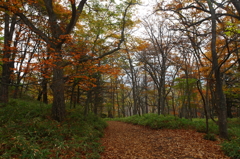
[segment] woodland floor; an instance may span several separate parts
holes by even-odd
[[[223,152],[220,148],[219,141],[211,141],[203,139],[203,133],[199,133],[195,131],[191,130],[187,130],[177,129],[176,130],[164,129],[155,130],[142,126],[134,125],[120,122],[112,121],[108,121],[109,126],[105,129],[105,136],[101,140],[102,145],[105,147],[105,151],[101,155],[101,159],[229,159],[229,157],[225,156]]]

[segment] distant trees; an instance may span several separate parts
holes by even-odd
[[[222,2],[215,2],[211,1],[205,2],[194,1],[191,3],[188,1],[176,1],[163,1],[157,4],[156,14],[149,16],[142,21],[145,31],[143,37],[144,41],[148,43],[148,47],[137,50],[130,49],[124,64],[129,64],[128,69],[129,71],[127,76],[130,80],[125,80],[130,84],[132,99],[132,113],[136,114],[135,106],[138,110],[144,104],[147,111],[138,111],[138,113],[153,112],[160,114],[165,114],[169,113],[187,118],[200,117],[206,116],[212,118],[217,115],[218,119],[220,137],[227,138],[227,115],[232,116],[230,112],[234,111],[239,116],[239,108],[232,106],[234,101],[238,106],[239,100],[237,95],[238,89],[238,73],[239,59],[238,54],[239,50],[238,37],[239,32],[238,23],[239,16],[237,12],[238,5],[236,1]],[[236,73],[233,79],[229,76],[232,72]],[[234,93],[230,93],[231,87]]]
[[[222,137],[227,138],[227,123],[226,119],[227,115],[227,107],[225,97],[224,87],[225,81],[223,80],[226,73],[228,71],[233,67],[235,59],[231,58],[232,54],[238,50],[238,48],[232,52],[232,51],[228,45],[237,39],[229,38],[229,34],[226,21],[230,21],[234,18],[238,18],[235,11],[230,7],[232,2],[235,8],[238,6],[235,1],[227,2],[214,2],[210,1],[204,2],[194,1],[191,3],[182,1],[180,2],[172,1],[163,6],[159,3],[158,9],[162,11],[174,13],[173,18],[180,22],[176,29],[187,35],[191,43],[191,47],[192,47],[195,53],[196,58],[200,67],[200,71],[204,69],[204,68],[208,68],[207,75],[205,71],[198,75],[199,80],[205,79],[207,83],[206,90],[210,89],[212,93],[211,94],[212,108],[215,110],[219,120],[218,120],[220,135]],[[208,34],[210,38],[205,38],[206,43],[205,50],[200,49],[200,45],[203,43],[198,40],[201,36],[207,37]],[[200,58],[198,57],[203,57],[205,61]],[[206,23],[210,21],[210,24]],[[232,30],[236,30],[236,28]]]
[[[166,102],[167,95],[166,84],[167,72],[171,66],[172,65],[171,61],[174,44],[179,39],[175,39],[174,35],[174,31],[171,31],[170,27],[169,29],[167,23],[168,23],[167,19],[165,19],[161,20],[157,18],[158,19],[146,20],[142,23],[146,31],[148,37],[147,37],[151,47],[150,47],[140,54],[140,58],[141,62],[143,62],[145,67],[143,67],[148,73],[151,77],[156,87],[157,92],[157,106],[158,114],[164,114]],[[158,21],[156,22],[152,23],[154,22],[152,21]]]

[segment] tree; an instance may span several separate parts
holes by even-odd
[[[174,32],[169,28],[168,27],[168,22],[166,19],[162,20],[155,18],[157,19],[148,20],[151,18],[149,18],[143,22],[143,25],[147,34],[147,38],[149,42],[152,46],[148,47],[147,52],[142,52],[140,56],[141,58],[140,57],[141,62],[145,63],[146,65],[146,70],[149,74],[153,80],[157,88],[158,95],[157,96],[158,103],[157,106],[158,110],[158,114],[164,114],[166,102],[167,93],[166,88],[166,77],[167,71],[171,64],[171,63],[169,59],[171,59],[171,52],[177,39],[174,36]],[[153,23],[153,21],[158,21],[158,23]]]
[[[65,61],[63,51],[62,49],[64,45],[71,37],[70,35],[83,11],[83,9],[87,1],[88,0],[81,0],[78,4],[75,0],[71,1],[67,1],[62,4],[69,6],[64,8],[58,1],[48,0],[41,0],[33,2],[29,0],[24,3],[17,1],[13,2],[15,3],[0,2],[0,8],[2,8],[13,13],[16,16],[20,17],[23,22],[35,33],[43,40],[44,40],[49,48],[49,52],[53,60],[52,66],[53,70],[53,75],[51,87],[53,91],[53,96],[52,115],[53,119],[59,121],[63,121],[65,117],[66,113],[65,108],[64,85],[64,67],[70,63]],[[111,50],[104,53],[95,59],[99,59],[103,57],[113,53],[119,50],[122,42],[124,41],[124,30],[126,23],[125,19],[127,15],[127,11],[133,3],[131,0],[126,6],[122,16],[122,20],[121,33],[119,39],[114,48]],[[42,27],[36,22],[34,18],[29,18],[36,16],[28,11],[27,9],[30,5],[35,7],[35,13],[38,15],[43,15],[42,18],[43,21],[47,22],[47,27]],[[89,58],[81,60],[84,61],[91,60],[94,58]],[[65,12],[67,14],[61,14]]]
[[[170,4],[164,9],[162,6],[159,10],[172,11],[180,18],[182,18],[183,24],[191,28],[194,26],[209,25],[205,22],[211,20],[211,56],[210,58],[203,54],[204,57],[208,58],[211,63],[211,78],[215,81],[214,85],[214,89],[211,89],[215,92],[213,97],[216,97],[215,103],[217,107],[218,116],[219,120],[219,126],[220,136],[227,139],[226,105],[225,96],[223,90],[222,75],[221,68],[226,61],[229,57],[229,54],[224,57],[223,61],[220,61],[221,51],[216,49],[216,43],[217,35],[221,32],[217,32],[217,22],[221,23],[221,17],[228,16],[237,17],[228,11],[230,10],[228,9],[227,13],[223,13],[221,9],[225,9],[224,4],[222,3],[218,3],[214,1],[207,1],[207,3],[202,2],[198,1],[194,1],[193,3],[186,3],[178,2]],[[198,17],[200,12],[204,14],[201,19],[196,21],[192,18],[185,14],[186,13],[181,11],[188,10],[194,17]],[[185,31],[192,32],[189,29],[185,29]],[[200,31],[203,27],[199,27]],[[201,32],[205,34],[208,32]]]
[[[47,18],[49,26],[49,32],[51,32],[51,36],[47,35],[42,29],[37,27],[32,20],[27,17],[28,15],[24,11],[24,6],[19,6],[22,4],[18,2],[15,4],[11,4],[10,5],[5,2],[1,2],[0,7],[1,7],[8,11],[12,11],[15,16],[19,16],[24,23],[34,32],[38,35],[49,45],[51,50],[54,54],[53,59],[54,59],[53,76],[52,88],[54,97],[53,101],[52,112],[52,116],[55,120],[59,121],[63,121],[65,117],[64,83],[63,77],[64,77],[63,71],[62,66],[63,68],[63,57],[61,48],[77,22],[78,19],[82,12],[84,6],[87,0],[83,0],[77,5],[75,1],[71,1],[71,16],[69,22],[65,25],[65,19],[59,19],[55,10],[54,9],[54,5],[57,5],[51,0],[45,0],[43,1],[35,2],[27,1],[26,5],[40,5],[45,12],[47,12]],[[65,26],[60,26],[59,21],[63,25]],[[14,5],[18,5],[15,8]],[[39,2],[43,2],[42,4]]]
[[[12,43],[14,35],[15,27],[17,22],[17,18],[16,14],[12,14],[4,13],[4,25],[5,23],[4,30],[4,43],[2,55],[2,74],[0,92],[0,102],[3,103],[8,103],[9,99],[9,86],[11,82],[11,76],[14,66],[14,62],[12,58],[13,56],[16,52],[15,48],[12,45]]]
[[[227,125],[227,116],[225,94],[224,96],[222,80],[220,69],[221,66],[219,65],[217,53],[216,48],[216,44],[217,34],[216,29],[217,27],[215,10],[211,1],[209,0],[207,0],[211,15],[212,29],[212,39],[211,44],[212,62],[212,69],[214,72],[214,76],[216,81],[215,88],[216,102],[218,109],[218,117],[219,121],[218,122],[219,126],[219,130],[220,136],[227,139],[228,138]]]

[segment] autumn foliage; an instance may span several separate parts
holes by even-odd
[[[6,107],[11,99],[26,98],[36,99],[47,104],[51,104],[51,118],[59,122],[65,121],[69,113],[67,108],[74,109],[79,108],[85,116],[92,113],[99,116],[112,118],[153,113],[160,115],[170,115],[190,120],[197,118],[204,118],[206,123],[205,132],[209,136],[209,124],[212,120],[218,127],[220,138],[230,139],[232,131],[228,129],[228,118],[239,117],[240,95],[239,97],[240,86],[239,34],[240,6],[237,0],[224,1],[172,0],[164,0],[150,4],[146,1],[130,0],[119,1],[109,0],[20,0],[1,0],[0,5],[0,88],[0,107]]]

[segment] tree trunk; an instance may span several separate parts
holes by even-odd
[[[14,67],[13,62],[10,58],[12,53],[10,49],[14,30],[16,21],[16,17],[14,14],[13,17],[11,19],[11,25],[10,22],[10,18],[9,14],[5,13],[4,18],[5,27],[4,30],[4,48],[3,55],[2,60],[3,58],[2,71],[2,75],[0,91],[0,102],[5,104],[8,103],[9,99],[9,86],[11,79],[10,79],[12,71],[12,67]]]
[[[79,105],[80,103],[80,94],[81,96],[80,91],[80,86],[78,86],[77,91],[77,97],[76,101]]]
[[[161,102],[160,100],[161,104],[160,102],[161,110],[161,114],[162,114],[166,113],[164,112],[166,103],[166,86],[165,88],[166,76],[165,78],[166,74],[166,65],[167,59],[165,54],[164,51],[161,51],[162,53],[161,52],[162,56],[161,73],[160,82],[161,94],[160,98]]]
[[[188,120],[190,117],[190,120],[192,120],[192,116],[191,103],[191,91],[189,81],[189,76],[187,68],[186,68],[185,72],[186,78],[186,92],[185,92],[187,97],[187,101],[186,102],[187,106],[186,106],[188,110],[187,112]]]
[[[121,94],[121,102],[122,106],[121,106],[123,118],[124,117],[126,116],[125,107],[125,99],[124,92],[125,94],[124,88],[123,86]]]
[[[112,115],[111,113],[113,119],[115,116],[115,87],[113,85],[114,83],[112,78],[111,80],[111,86],[112,90],[111,94],[112,98],[112,107],[111,111],[112,109]]]
[[[137,96],[137,88],[136,83],[137,85],[136,79],[136,75],[134,69],[133,62],[129,51],[127,50],[129,49],[126,49],[127,53],[128,63],[129,61],[130,76],[132,85],[132,89],[133,103],[133,115],[135,115],[138,113]],[[125,43],[126,47],[128,46]]]
[[[175,101],[174,97],[175,99],[174,92],[173,90],[172,92],[172,107],[174,116],[176,117],[175,103],[174,101]]]
[[[10,71],[11,73],[10,68],[8,62],[4,62],[2,66],[2,78],[1,82],[0,95],[0,102],[3,103],[8,103],[9,99],[9,92],[10,76]]]
[[[13,98],[16,99],[18,98],[19,90],[19,84],[21,83],[17,82],[14,90]]]
[[[220,137],[228,139],[227,125],[227,121],[226,104],[225,96],[223,92],[223,87],[220,70],[220,67],[218,63],[218,60],[216,48],[216,40],[217,36],[216,25],[217,27],[216,21],[216,17],[215,10],[212,5],[212,1],[208,0],[208,4],[210,9],[212,22],[212,40],[211,44],[212,60],[212,68],[214,72],[214,77],[216,82],[215,86],[215,90],[216,102],[218,110],[218,115],[219,133]]]
[[[206,119],[206,134],[210,133],[209,132],[209,128],[208,115],[207,107],[206,100],[203,94],[202,89],[201,81],[199,79],[197,82],[197,87],[200,94],[203,102],[203,106]]]
[[[88,90],[90,91],[87,91],[87,98],[85,104],[84,110],[84,114],[85,116],[89,113],[89,109],[90,103],[92,96],[92,90]]]
[[[47,86],[48,82],[46,78],[44,78],[42,82],[42,86],[43,98],[43,103],[48,104],[48,91]]]
[[[144,97],[145,111],[146,115],[148,112],[148,88],[147,77],[147,73],[145,70],[144,77],[144,86],[145,90]],[[144,67],[146,67],[146,64],[144,64]]]
[[[161,99],[162,95],[161,92],[161,88],[158,87],[157,89],[158,93],[157,102],[157,109],[158,115],[161,115]]]
[[[64,89],[64,75],[63,68],[61,68],[61,55],[59,55],[57,59],[56,65],[53,69],[53,79],[52,84],[53,96],[52,113],[52,118],[60,122],[64,120],[65,118],[66,113],[65,106]],[[58,54],[60,54],[60,51],[58,51]]]

